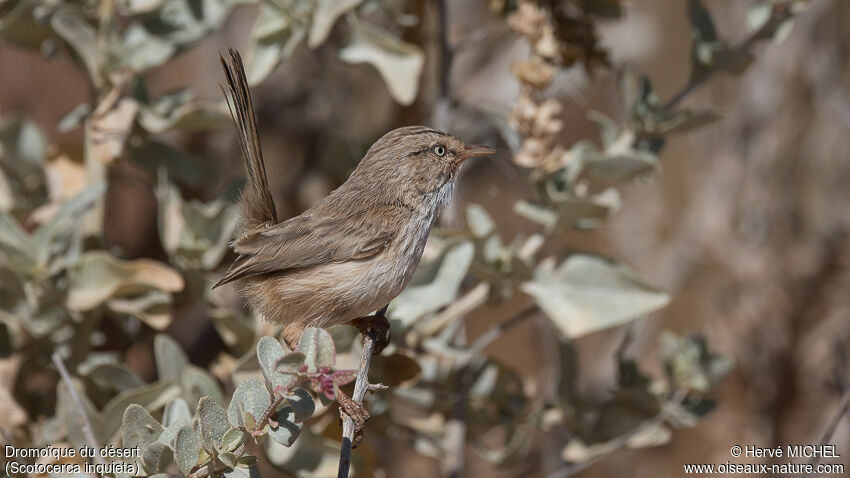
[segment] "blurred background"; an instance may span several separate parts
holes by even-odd
[[[578,252],[616,259],[669,298],[669,305],[618,326],[568,337],[572,363],[566,368],[545,318],[535,317],[511,328],[486,348],[486,357],[507,365],[529,402],[541,401],[534,427],[498,460],[481,452],[479,444],[461,441],[461,464],[442,447],[429,450],[413,437],[397,431],[380,416],[367,426],[362,476],[611,476],[680,476],[683,463],[725,463],[732,444],[766,446],[818,443],[832,424],[837,427],[828,439],[845,458],[850,454],[850,421],[836,414],[847,404],[850,356],[850,167],[850,143],[850,4],[844,1],[776,2],[713,0],[702,2],[714,25],[701,27],[697,3],[678,0],[498,2],[485,0],[320,2],[305,9],[339,9],[328,25],[300,33],[252,2],[195,2],[199,9],[218,4],[220,19],[193,37],[151,27],[114,54],[127,63],[97,77],[87,70],[88,52],[75,46],[74,20],[94,30],[111,21],[124,33],[132,20],[165,8],[162,18],[178,15],[177,2],[79,2],[83,20],[62,18],[57,2],[0,1],[0,118],[4,123],[2,208],[29,232],[53,219],[50,207],[90,186],[93,174],[106,180],[99,240],[84,239],[82,249],[103,249],[126,261],[149,259],[174,266],[183,276],[180,286],[153,285],[170,295],[167,314],[103,301],[76,309],[84,315],[98,309],[99,340],[64,357],[76,366],[90,350],[119,352],[119,360],[146,383],[158,379],[151,340],[161,330],[182,346],[191,362],[216,376],[226,391],[236,357],[252,348],[225,338],[213,317],[225,309],[244,318],[245,310],[234,290],[198,302],[206,281],[231,260],[221,230],[191,244],[162,217],[169,197],[206,204],[205,221],[226,215],[244,176],[234,131],[223,112],[219,53],[231,45],[245,53],[271,187],[281,219],[299,214],[343,182],[370,144],[393,127],[422,123],[451,131],[466,141],[496,146],[500,153],[465,166],[454,202],[439,224],[442,232],[474,229],[466,206],[482,204],[506,244],[541,231],[540,224],[514,212],[517,200],[530,199],[576,155],[575,143],[603,141],[591,111],[600,112],[619,125],[635,125],[635,101],[624,86],[629,78],[648,78],[656,104],[712,114],[678,135],[636,128],[631,149],[658,156],[650,174],[634,174],[618,185],[617,206],[599,227],[559,227],[535,254],[560,258]],[[580,370],[571,386],[600,428],[600,415],[629,429],[658,413],[654,404],[647,413],[637,404],[611,411],[623,384],[623,348],[643,374],[657,378],[672,374],[663,343],[699,333],[729,368],[702,390],[713,408],[693,423],[673,425],[656,444],[596,453],[588,449],[628,431],[582,435],[583,449],[573,449],[576,424],[550,406],[570,367]],[[39,432],[27,428],[53,414],[58,374],[31,348],[56,336],[7,332],[0,376],[0,421],[4,443],[35,443]],[[524,307],[530,299],[519,292],[476,306],[457,335],[468,344]],[[23,138],[24,118],[38,137],[45,167],[44,184],[19,183],[10,137]],[[556,38],[577,51],[551,58],[538,34],[523,27],[534,18],[521,4],[530,3],[556,24]],[[715,73],[693,45],[700,41],[724,47],[744,45],[751,59]],[[793,5],[793,23],[765,38],[756,38],[758,16],[776,4]],[[522,102],[531,97],[538,108],[550,98],[558,104],[533,126],[524,125]],[[470,272],[441,309],[488,279]],[[440,443],[451,442],[450,409],[436,425]],[[120,327],[103,318],[110,315],[146,316]],[[546,67],[528,72],[521,68],[542,58]],[[9,276],[4,273],[0,287],[12,296]],[[557,156],[536,152],[530,137]],[[168,96],[176,91],[191,91],[192,100]],[[5,315],[24,316],[5,301]],[[394,405],[397,414],[416,416],[403,405]],[[81,104],[90,106],[76,117],[67,115]],[[7,249],[4,268],[15,269]],[[109,394],[92,398],[101,407]],[[195,246],[197,254],[174,255]],[[503,439],[484,435],[483,444]],[[446,378],[449,389],[463,386]]]

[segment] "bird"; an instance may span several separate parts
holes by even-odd
[[[378,354],[389,339],[386,307],[409,283],[419,263],[430,231],[440,213],[450,201],[462,165],[471,158],[493,154],[494,150],[486,146],[468,145],[453,135],[427,126],[406,126],[391,130],[373,143],[345,182],[323,199],[300,215],[281,221],[278,216],[269,186],[250,93],[239,51],[229,48],[230,62],[220,55],[227,85],[222,87],[236,127],[247,179],[238,201],[240,218],[230,244],[237,257],[214,287],[233,282],[250,308],[265,320],[282,327],[281,337],[294,350],[305,328],[352,324],[362,331],[379,330],[383,339],[374,352]]]

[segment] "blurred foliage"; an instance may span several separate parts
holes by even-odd
[[[337,54],[343,62],[372,64],[397,102],[410,105],[417,97],[426,49],[400,39],[404,25],[373,22],[374,11],[399,7],[376,0],[127,0],[105,1],[8,0],[0,4],[0,39],[48,57],[66,54],[85,72],[94,95],[59,121],[60,131],[83,128],[83,158],[74,158],[48,144],[38,125],[18,116],[0,119],[0,355],[15,365],[17,380],[1,392],[17,408],[3,428],[17,446],[63,443],[77,447],[120,443],[141,450],[140,464],[146,474],[253,476],[259,456],[279,469],[298,476],[329,476],[336,468],[338,431],[332,402],[340,387],[352,380],[360,348],[351,328],[309,329],[296,351],[289,351],[211,288],[238,216],[229,194],[207,202],[185,199],[177,184],[199,185],[208,173],[195,157],[166,144],[161,134],[183,130],[207,130],[229,124],[222,102],[198,101],[189,89],[152,98],[145,85],[144,72],[167,63],[220,28],[238,4],[260,4],[252,32],[247,74],[253,85],[262,81],[304,41],[312,50],[326,43],[335,24],[348,33]],[[485,459],[502,465],[527,454],[526,437],[534,431],[563,427],[571,437],[561,456],[571,464],[588,463],[623,446],[656,446],[671,439],[671,427],[691,426],[714,405],[707,397],[730,363],[710,352],[704,338],[663,336],[660,358],[666,375],[651,378],[625,353],[629,332],[616,358],[620,380],[608,400],[598,404],[577,393],[580,368],[572,342],[592,332],[630,323],[665,306],[670,299],[617,262],[585,253],[539,257],[550,239],[566,231],[600,227],[621,202],[617,186],[658,173],[665,137],[714,121],[717,113],[676,108],[680,99],[717,72],[739,74],[753,59],[751,47],[758,41],[787,35],[791,17],[805,2],[777,0],[755,2],[749,18],[753,34],[736,46],[719,37],[708,10],[697,0],[688,1],[693,37],[691,76],[679,95],[662,103],[646,78],[622,73],[621,88],[627,112],[619,122],[593,111],[588,116],[598,127],[598,140],[581,140],[570,146],[559,144],[561,102],[546,93],[556,74],[567,68],[601,69],[610,63],[595,31],[595,21],[624,14],[619,0],[491,1],[492,10],[530,47],[530,57],[511,66],[522,87],[510,119],[507,144],[518,144],[513,160],[526,169],[537,194],[516,201],[515,212],[540,227],[538,234],[506,239],[484,207],[473,205],[466,210],[467,231],[432,237],[434,250],[389,310],[394,341],[372,364],[371,380],[391,386],[390,392],[371,396],[369,434],[404,437],[417,453],[439,459],[453,452],[444,425],[462,416],[467,425],[465,440]],[[483,348],[532,313],[514,317],[468,345],[460,336],[463,316],[487,303],[503,303],[518,294],[540,311],[559,346],[556,394],[540,397],[511,366],[488,357]],[[158,232],[168,263],[147,259],[128,259],[103,246],[103,196],[110,180],[107,170],[121,157],[157,176]],[[199,304],[227,347],[210,370],[196,366],[173,339],[162,333],[173,322],[177,304]],[[127,337],[151,337],[157,380],[147,384],[120,353],[103,346],[107,332],[117,329]],[[51,355],[69,364],[73,378],[60,381],[54,398],[34,400],[27,378],[42,377],[55,384]],[[380,464],[355,452],[354,469],[367,476]],[[82,422],[91,424],[92,438],[83,433]],[[390,413],[397,406],[414,412]]]

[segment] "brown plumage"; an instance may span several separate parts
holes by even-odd
[[[373,144],[346,182],[313,207],[296,217],[279,223],[269,189],[245,73],[238,52],[230,48],[230,64],[222,58],[233,116],[246,166],[248,182],[240,198],[242,220],[236,232],[232,246],[238,257],[215,287],[233,281],[253,310],[267,320],[284,326],[283,336],[288,344],[295,345],[305,327],[323,327],[352,321],[386,305],[404,289],[419,262],[429,231],[437,216],[450,199],[460,166],[467,158],[492,153],[490,148],[467,145],[449,134],[422,126],[403,127],[389,132]]]

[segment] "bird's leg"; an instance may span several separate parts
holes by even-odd
[[[358,329],[364,337],[370,334],[374,331],[375,335],[375,342],[373,356],[378,354],[390,343],[390,325],[385,315],[388,305],[378,310],[375,314],[352,320],[350,324]]]
[[[354,424],[354,436],[352,442],[352,448],[356,448],[362,440],[362,436],[363,428],[367,420],[372,417],[370,413],[363,404],[355,401],[349,397],[343,392],[340,389],[337,394],[336,399],[339,405],[340,420],[343,421],[345,417],[351,418]]]

